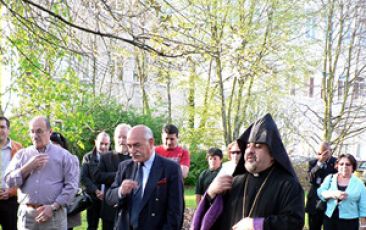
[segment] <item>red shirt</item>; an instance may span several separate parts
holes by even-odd
[[[181,148],[183,147],[177,146],[176,148],[172,149],[167,149],[169,150],[164,149],[163,145],[161,145],[155,147],[155,152],[161,156],[172,160],[176,162],[180,165],[184,165],[188,167],[190,167],[190,156],[188,150]]]

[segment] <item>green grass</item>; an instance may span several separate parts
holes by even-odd
[[[184,196],[186,207],[193,208],[197,207],[196,206],[195,192],[195,188],[193,187],[185,187]]]

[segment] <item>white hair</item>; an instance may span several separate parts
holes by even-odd
[[[117,125],[114,132],[114,136],[116,136],[116,133],[121,129],[127,129],[128,132],[131,128],[131,127],[130,125],[125,123],[120,123],[122,124]]]

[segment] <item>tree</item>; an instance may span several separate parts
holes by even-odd
[[[336,150],[340,152],[344,151],[343,147],[348,144],[348,140],[364,132],[366,127],[364,123],[366,116],[364,95],[365,73],[365,44],[366,25],[364,21],[365,13],[363,9],[364,5],[364,1],[339,1],[327,0],[313,10],[320,12],[318,18],[320,27],[325,35],[322,40],[322,53],[321,97],[323,106],[323,110],[317,110],[307,107],[317,122],[315,126],[322,131],[322,136],[319,136],[317,141],[321,140],[331,142]]]

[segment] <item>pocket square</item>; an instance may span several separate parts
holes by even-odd
[[[167,183],[167,178],[164,178],[160,180],[157,182],[157,185],[163,185]]]

